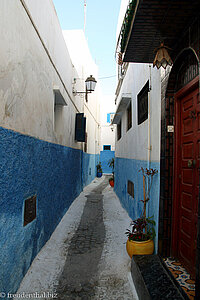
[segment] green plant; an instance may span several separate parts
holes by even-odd
[[[125,234],[127,235],[129,240],[138,241],[145,241],[154,238],[156,234],[155,231],[154,227],[156,224],[152,217],[146,217],[146,203],[150,200],[149,196],[153,181],[153,177],[159,172],[155,169],[145,169],[141,167],[142,168],[138,171],[140,172],[141,170],[143,177],[143,195],[144,199],[140,201],[143,202],[143,208],[142,215],[141,217],[136,219],[131,222],[130,226],[132,226],[132,230],[128,229],[127,230]]]
[[[129,5],[128,5],[127,9],[123,22],[121,30],[121,53],[123,53],[125,49],[127,41],[131,27],[132,20],[135,12],[137,1],[135,0],[131,0],[133,1],[129,1]]]
[[[97,171],[97,172],[102,173],[102,169],[101,162],[100,162],[96,165]]]
[[[114,165],[115,159],[113,158],[108,161],[108,165],[111,169],[112,167],[112,173],[114,176]]]
[[[146,241],[150,239],[153,239],[155,236],[156,235],[154,227],[156,223],[155,222],[152,218],[152,217],[147,218],[141,217],[131,222],[130,226],[132,226],[132,229],[127,229],[126,234],[129,240],[136,241]]]

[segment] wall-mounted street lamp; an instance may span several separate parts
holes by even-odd
[[[162,42],[158,48],[154,50],[156,51],[156,53],[155,58],[153,62],[153,68],[155,65],[158,69],[162,66],[165,70],[168,65],[172,66],[173,63],[171,58],[168,52],[169,49],[170,51],[170,48],[166,47],[163,42]]]
[[[85,97],[87,103],[87,97],[88,93],[90,93],[94,91],[96,86],[97,81],[95,79],[91,74],[85,81],[85,91],[77,91],[73,90],[73,94],[76,95],[81,94],[85,94]],[[76,80],[73,81],[76,82]]]

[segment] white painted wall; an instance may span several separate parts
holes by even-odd
[[[77,73],[74,77],[72,86],[75,91],[85,91],[85,79],[91,75],[95,78],[97,82],[96,87],[94,92],[88,94],[88,102],[85,98],[85,94],[75,96],[75,99],[82,101],[83,104],[82,111],[86,117],[87,146],[87,152],[92,154],[99,153],[100,145],[99,146],[100,116],[100,92],[101,94],[100,86],[98,78],[98,68],[91,56],[85,36],[83,30],[71,30],[67,31],[63,31],[64,38],[68,47],[71,59],[74,67]]]
[[[123,93],[127,93],[131,95],[132,103],[132,127],[126,132],[126,109],[122,116],[122,136],[120,140],[116,141],[116,156],[125,158],[148,161],[149,157],[148,147],[151,146],[150,155],[151,161],[160,161],[160,145],[161,113],[161,94],[160,71],[152,67],[152,65],[146,64],[136,64],[130,63],[121,87],[120,92],[117,98],[117,106],[119,105]],[[149,79],[151,89],[149,93],[149,115],[148,119],[138,126],[137,96]],[[150,127],[150,144],[149,141],[149,125]]]
[[[117,108],[122,98],[122,94],[130,94],[132,101],[132,127],[127,132],[127,116],[125,109],[122,116],[122,136],[120,140],[116,141],[116,150],[115,155],[118,157],[129,158],[129,159],[159,161],[160,159],[160,141],[161,119],[161,86],[160,73],[161,71],[148,64],[129,63],[128,68],[124,76],[122,76],[118,82],[118,87],[116,91],[116,100]],[[137,96],[148,80],[149,80],[151,88],[149,95],[149,115],[146,121],[139,125],[137,119]],[[116,39],[118,40],[119,35],[129,1],[130,0],[121,0],[121,4],[116,34]]]
[[[99,109],[98,96],[98,85],[96,93],[89,95],[88,104],[84,103],[84,99],[73,95],[73,79],[80,76],[81,70],[83,76],[92,74],[98,76],[96,64],[92,63],[92,59],[83,37],[78,40],[78,45],[76,55],[80,59],[73,65],[71,58],[72,52],[68,50],[68,46],[71,51],[71,41],[66,45],[60,26],[52,0],[20,0],[16,1],[10,0],[0,0],[0,26],[7,30],[1,30],[0,34],[1,44],[0,67],[0,126],[14,130],[47,141],[75,148],[82,149],[83,144],[75,141],[75,116],[77,112],[85,112],[87,119],[87,123],[89,152],[96,153],[95,142],[99,137],[98,128]],[[58,107],[54,113],[54,86],[59,89],[67,105]],[[80,64],[84,59],[84,63]]]
[[[103,145],[111,145],[111,150],[114,151],[115,151],[115,126],[111,126],[111,124],[109,123],[107,123],[107,114],[110,113],[114,113],[116,109],[116,105],[114,103],[114,96],[110,96],[108,95],[106,96],[102,95],[101,98],[101,143],[100,150],[103,151]],[[110,129],[113,128],[113,131]]]

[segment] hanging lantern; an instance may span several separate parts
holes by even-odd
[[[153,62],[153,68],[155,65],[158,69],[162,66],[165,70],[168,65],[171,66],[172,66],[173,63],[171,58],[168,52],[168,50],[170,50],[171,49],[167,47],[163,44],[165,43],[161,43],[161,45],[154,51],[157,51],[155,57],[154,61]]]
[[[86,86],[86,90],[89,92],[91,92],[95,90],[95,87],[97,82],[93,76],[91,74],[90,77],[89,77],[85,80]]]

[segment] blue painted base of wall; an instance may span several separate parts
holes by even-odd
[[[96,167],[97,163],[99,160],[99,154],[95,155],[96,154],[90,154],[83,152],[82,153],[82,177],[83,187],[88,185],[96,176]]]
[[[153,183],[151,189],[150,196],[150,200],[147,205],[147,216],[154,216],[154,220],[156,221],[156,226],[155,251],[157,254],[158,232],[158,226],[159,208],[160,174],[160,163],[155,162],[151,162],[150,167],[147,161],[144,161],[128,159],[115,157],[115,184],[114,189],[119,198],[122,205],[126,210],[131,218],[131,219],[135,219],[141,216],[142,212],[143,204],[141,201],[143,198],[143,181],[142,172],[139,172],[142,166],[144,169],[149,168],[157,169],[158,173],[153,178]],[[134,199],[128,194],[127,189],[128,179],[134,183]]]
[[[109,160],[110,160],[115,157],[115,151],[107,150],[105,150],[100,152],[100,159],[102,167],[103,173],[107,174],[111,174],[112,172],[112,168],[108,166]]]
[[[73,201],[87,184],[95,177],[97,156],[82,153],[82,151],[46,142],[5,129],[0,128],[0,206],[1,210],[0,217],[0,234],[1,240],[0,263],[0,291],[13,293],[17,291],[20,283],[27,271],[36,255],[50,237],[63,216]],[[23,224],[24,200],[34,195],[37,197],[37,215],[36,219],[24,227]]]

